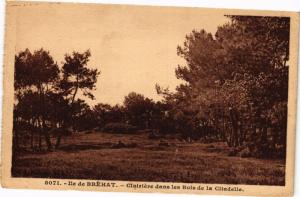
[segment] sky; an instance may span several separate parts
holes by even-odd
[[[113,105],[122,103],[125,95],[133,91],[139,93],[156,101],[162,99],[156,94],[155,84],[159,84],[164,87],[169,87],[172,91],[181,81],[175,78],[175,70],[178,64],[184,65],[185,61],[177,55],[177,46],[183,44],[186,35],[193,30],[199,30],[203,29],[214,34],[219,26],[229,21],[219,10],[210,10],[195,8],[148,7],[116,5],[99,5],[51,4],[34,4],[19,7],[16,21],[17,31],[17,40],[16,53],[27,48],[33,51],[42,48],[49,51],[57,63],[61,66],[65,54],[74,51],[83,52],[90,48],[91,56],[88,66],[92,68],[96,68],[101,71],[94,91],[95,101],[85,100],[92,105],[102,102]]]

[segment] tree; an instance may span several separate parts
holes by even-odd
[[[124,106],[116,105],[112,106],[108,104],[99,103],[93,107],[93,112],[96,124],[99,128],[103,128],[106,124],[111,123],[124,123],[126,122],[126,118]]]
[[[270,144],[267,130],[272,129],[273,137],[277,143],[285,143],[285,136],[277,133],[285,133],[284,122],[286,122],[285,105],[287,101],[288,79],[289,39],[289,18],[279,17],[228,16],[231,21],[218,28],[215,37],[203,30],[199,31],[192,31],[186,38],[185,43],[177,48],[178,55],[186,60],[186,66],[178,66],[175,73],[178,78],[186,82],[177,87],[175,92],[171,93],[160,88],[160,93],[164,95],[164,101],[172,105],[172,113],[177,118],[189,123],[183,130],[195,130],[188,128],[192,125],[205,125],[215,128],[210,130],[228,142],[228,146],[239,146],[247,142],[254,142],[256,149],[264,150],[257,144]],[[275,112],[281,114],[281,118],[276,117]],[[278,125],[279,118],[281,123]]]
[[[102,127],[107,123],[111,122],[109,115],[108,115],[112,109],[112,108],[109,104],[105,104],[99,103],[100,104],[95,105],[93,109],[95,116],[95,117],[98,127]]]
[[[33,54],[27,49],[19,53],[15,58],[15,77],[14,84],[16,91],[16,102],[19,102],[23,95],[28,91],[32,91],[36,92],[39,96],[39,102],[36,104],[39,106],[38,113],[38,117],[40,128],[40,132],[44,134],[48,149],[50,150],[52,147],[50,138],[45,121],[47,116],[45,95],[54,88],[55,83],[58,78],[59,71],[58,66],[50,55],[49,52],[42,49],[36,51],[35,50]]]
[[[137,126],[144,128],[148,128],[150,125],[151,120],[154,106],[154,102],[150,99],[146,98],[142,95],[134,92],[132,92],[125,96],[124,103],[125,110],[128,116],[129,120],[130,123]]]
[[[15,56],[15,78],[14,82],[15,90],[14,121],[14,147],[19,147],[18,138],[19,134],[19,130],[34,130],[37,126],[39,129],[39,148],[41,151],[41,134],[44,135],[48,150],[52,150],[52,143],[50,139],[50,135],[56,136],[57,139],[55,147],[58,148],[61,140],[62,135],[66,134],[71,126],[76,126],[74,121],[87,116],[90,111],[89,106],[82,99],[75,99],[78,91],[82,91],[83,95],[93,98],[91,91],[95,89],[95,85],[99,72],[95,69],[91,69],[87,68],[87,63],[91,55],[89,51],[84,52],[83,54],[75,52],[71,55],[66,55],[64,64],[60,70],[58,66],[48,52],[42,49],[38,50],[33,53],[26,49]],[[31,144],[33,148],[33,140]],[[33,139],[32,132],[31,139]]]
[[[75,99],[79,91],[81,91],[83,95],[91,99],[94,99],[94,95],[90,92],[96,89],[97,78],[101,73],[96,69],[88,68],[88,64],[91,54],[89,50],[88,50],[83,53],[75,52],[71,55],[65,54],[65,61],[62,67],[62,77],[57,87],[58,91],[68,102],[69,109],[67,114],[65,114],[66,117],[63,125],[62,126],[65,131],[72,125],[76,125],[74,121],[77,117],[79,112],[79,115],[83,109],[87,109],[87,106],[83,100],[79,99]],[[57,142],[59,142],[62,136],[58,134]]]
[[[35,103],[39,103],[40,98],[37,92],[34,92],[30,90],[28,90],[28,91],[19,96],[19,98],[18,102],[14,106],[14,123],[13,128],[14,146],[18,151],[19,147],[19,139],[23,136],[30,133],[31,137],[31,143],[30,141],[31,149],[34,149],[34,136],[35,132],[39,126],[38,124],[40,113],[40,109],[38,105]],[[39,132],[39,149],[41,149],[41,132]]]
[[[277,126],[272,125],[272,118],[268,115],[277,104],[287,102],[288,84],[288,67],[287,63],[289,58],[289,30],[290,23],[289,18],[283,17],[255,17],[229,16],[232,22],[219,28],[217,33],[216,38],[227,52],[227,61],[239,66],[233,72],[235,76],[231,82],[231,87],[238,86],[243,87],[245,96],[244,102],[239,104],[237,110],[242,112],[241,117],[249,121],[242,121],[246,123],[245,127],[252,128],[253,135],[259,135],[255,138],[259,140],[260,144],[269,144],[267,137],[267,130],[271,127],[273,138],[278,138],[277,134],[278,130]],[[285,147],[286,138],[283,137],[281,141]],[[286,128],[280,128],[281,132],[286,133]],[[239,92],[236,92],[236,98],[239,98]],[[252,114],[247,113],[251,110]],[[285,117],[285,122],[287,121]]]
[[[88,50],[83,53],[74,52],[70,55],[66,54],[65,57],[65,61],[62,68],[63,77],[61,81],[60,88],[65,91],[64,92],[64,93],[67,97],[70,96],[71,103],[74,103],[78,90],[81,90],[84,96],[86,96],[92,99],[94,99],[94,95],[90,91],[95,89],[95,85],[97,81],[97,77],[98,77],[100,73],[97,69],[93,69],[87,68],[87,64],[91,55],[90,51]]]

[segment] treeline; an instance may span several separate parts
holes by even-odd
[[[91,55],[89,51],[82,53],[73,52],[72,55],[67,55],[60,69],[46,50],[41,49],[32,53],[28,50],[19,53],[15,59],[15,96],[14,119],[14,149],[20,149],[18,139],[29,139],[32,149],[42,150],[43,138],[49,151],[53,148],[53,138],[57,138],[54,145],[58,149],[62,136],[75,131],[86,131],[92,129],[99,131],[130,133],[139,130],[147,129],[158,135],[172,135],[190,141],[212,142],[217,141],[225,141],[232,150],[232,156],[240,152],[245,156],[265,157],[281,157],[285,159],[287,127],[288,75],[289,50],[290,18],[281,17],[227,16],[231,21],[219,27],[215,35],[202,30],[194,30],[187,36],[182,46],[178,46],[177,53],[186,60],[186,65],[178,66],[175,72],[177,78],[185,81],[172,92],[156,84],[157,93],[163,97],[162,101],[156,102],[137,93],[132,92],[125,96],[123,104],[113,106],[101,103],[91,107],[83,100],[76,97],[79,93],[92,99],[99,71],[95,69],[88,68],[87,64]]]
[[[13,134],[13,145],[14,155],[26,150],[41,151],[57,149],[60,147],[62,138],[76,132],[85,132],[91,130],[110,132],[131,133],[138,130],[163,128],[164,115],[170,107],[166,104],[161,102],[155,102],[151,99],[147,98],[140,94],[133,92],[124,97],[124,102],[120,105],[110,106],[112,105],[100,103],[94,106],[90,106],[83,98],[84,96],[90,99],[94,99],[93,91],[96,89],[95,84],[100,73],[97,69],[93,69],[88,66],[89,59],[91,55],[89,50],[82,53],[74,52],[70,55],[66,54],[61,66],[58,65],[48,51],[42,49],[32,52],[27,49],[18,53],[15,57],[15,71],[14,84],[15,92]]]
[[[214,36],[204,30],[194,31],[186,36],[184,44],[177,49],[178,55],[186,59],[186,65],[176,68],[176,77],[186,82],[178,87],[175,92],[171,92],[158,86],[159,93],[164,95],[164,102],[172,106],[170,113],[173,120],[179,124],[179,130],[191,136],[199,135],[205,138],[219,139],[227,142],[228,146],[235,147],[232,154],[242,151],[244,156],[271,157],[285,157],[286,147],[287,123],[288,79],[288,74],[290,19],[283,17],[231,16],[227,16],[231,21],[219,27]],[[211,129],[200,129],[200,127]]]

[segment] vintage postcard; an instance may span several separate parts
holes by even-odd
[[[289,196],[293,194],[295,139],[295,132],[299,14],[291,12],[148,6],[8,1],[6,6],[4,81],[1,185],[7,188],[26,188],[37,189],[111,191],[238,195]]]

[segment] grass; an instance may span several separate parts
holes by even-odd
[[[120,180],[133,181],[140,181],[202,183],[240,184],[257,185],[285,185],[285,162],[282,160],[266,160],[251,158],[231,157],[227,156],[229,151],[228,147],[222,142],[206,144],[196,142],[188,143],[172,138],[164,139],[164,144],[159,140],[150,140],[146,134],[135,134],[131,135],[121,134],[97,133],[77,134],[63,140],[61,149],[56,151],[45,153],[28,153],[19,155],[12,170],[13,177],[63,178],[76,179]],[[125,146],[117,146],[120,140]],[[126,146],[126,144],[130,145],[134,144],[136,146]]]

